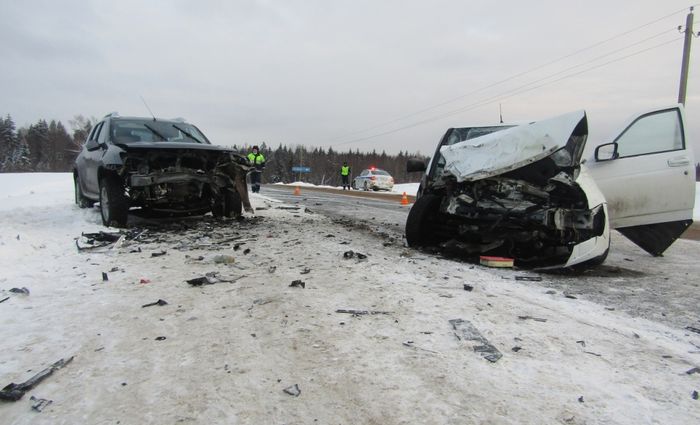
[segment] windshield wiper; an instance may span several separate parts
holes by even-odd
[[[168,140],[161,134],[153,128],[148,125],[149,124],[143,124],[145,128],[146,128],[159,137],[164,141]]]
[[[202,144],[203,142],[201,141],[197,138],[187,131],[181,128],[174,124],[173,125],[174,129],[175,128],[193,140],[194,140],[198,143]]]

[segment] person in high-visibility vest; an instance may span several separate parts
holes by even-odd
[[[348,190],[350,190],[349,177],[351,170],[350,166],[347,165],[347,162],[343,162],[340,173],[341,174],[343,190],[346,190],[346,186]]]
[[[250,179],[252,191],[254,193],[259,193],[260,189],[261,175],[263,170],[265,166],[265,157],[260,153],[257,145],[252,147],[252,152],[248,154],[248,159],[250,163],[254,168],[250,173]]]

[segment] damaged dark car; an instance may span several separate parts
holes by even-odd
[[[513,258],[517,266],[529,268],[553,268],[600,264],[606,259],[610,245],[610,228],[616,229],[653,255],[661,255],[692,222],[695,177],[691,152],[685,140],[683,107],[679,105],[645,113],[633,118],[612,142],[599,145],[587,158],[584,152],[588,135],[588,122],[584,110],[545,120],[521,125],[452,128],[443,136],[431,161],[427,165],[418,160],[409,160],[408,171],[426,171],[406,224],[406,238],[410,246],[436,248],[447,253],[467,257],[484,255]]]
[[[229,149],[213,145],[197,127],[181,119],[171,120],[148,118],[122,117],[115,113],[108,115],[93,128],[76,160],[73,172],[76,204],[82,208],[90,207],[99,202],[103,224],[107,226],[124,227],[127,223],[129,211],[134,208],[144,212],[173,216],[200,215],[210,212],[216,217],[240,217],[243,209],[251,211],[245,178],[249,168],[247,159]]]

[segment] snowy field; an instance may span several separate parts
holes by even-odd
[[[135,221],[141,236],[111,246],[78,252],[75,240],[84,232],[104,231],[97,208],[81,210],[74,205],[70,174],[0,174],[0,299],[10,298],[0,304],[0,386],[24,381],[57,360],[74,356],[74,360],[15,402],[0,402],[1,424],[136,424],[209,423],[272,424],[354,423],[389,424],[700,424],[700,402],[691,396],[700,389],[700,373],[686,373],[700,365],[700,334],[626,314],[605,305],[571,297],[543,285],[555,276],[538,276],[546,282],[515,281],[516,276],[539,277],[527,272],[489,269],[432,256],[405,248],[400,240],[345,221],[333,220],[253,194],[256,216],[237,223],[198,218],[181,221]],[[482,337],[478,342],[450,326],[449,319],[467,320]],[[184,281],[215,272],[219,282],[194,288]],[[54,401],[40,413],[31,409],[30,395]],[[482,357],[491,346],[503,356],[493,363]],[[371,310],[378,314],[344,314],[339,309]],[[368,255],[365,259],[343,257],[350,250]],[[297,397],[282,391],[295,385],[302,391]],[[10,288],[29,288],[30,295],[11,293]],[[168,305],[142,307],[163,298]],[[293,280],[303,280],[305,287],[289,287]]]

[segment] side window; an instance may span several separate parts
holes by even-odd
[[[643,116],[635,121],[617,138],[618,148],[619,158],[655,153],[684,149],[683,133],[681,123],[680,114],[677,109],[672,109]]]
[[[102,122],[97,125],[96,125],[94,130],[91,136],[90,140],[99,140],[99,138],[102,132],[103,123]]]
[[[107,124],[108,123],[104,122],[101,125],[100,130],[99,128],[97,138],[98,143],[102,144],[106,143],[106,140],[108,132],[107,128]]]
[[[361,176],[367,176],[369,173],[369,171],[367,170],[363,170],[361,174]]]
[[[100,125],[96,125],[94,126],[93,126],[88,137],[88,140],[94,140],[95,138],[96,133],[99,126]]]

